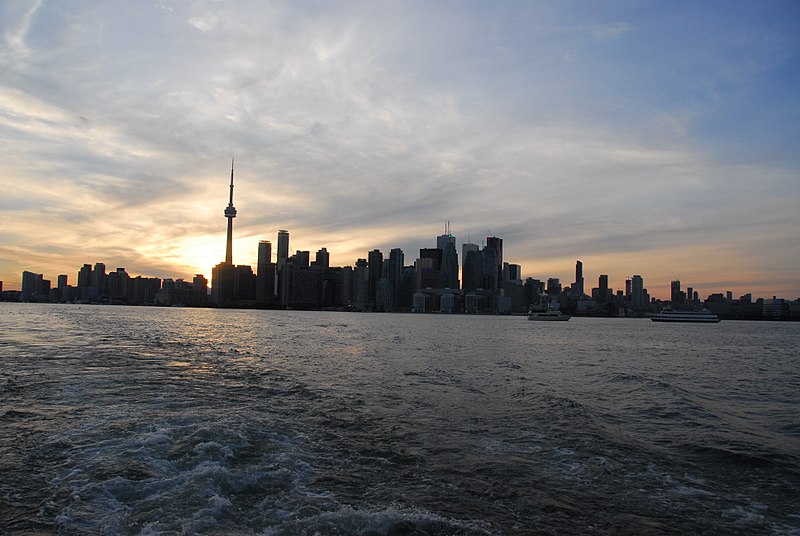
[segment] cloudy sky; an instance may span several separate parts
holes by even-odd
[[[230,161],[236,157],[234,262],[255,264],[258,239],[275,240],[279,228],[291,231],[291,251],[329,248],[332,264],[349,265],[372,249],[402,248],[410,265],[421,247],[432,247],[448,219],[459,244],[495,235],[504,238],[505,260],[521,264],[524,276],[573,278],[575,259],[583,260],[588,289],[606,272],[615,289],[636,272],[655,296],[665,296],[674,277],[706,294],[719,291],[800,298],[800,2],[663,2],[639,0],[545,2],[433,1],[147,1],[125,2],[4,0],[0,5],[0,277],[7,289],[18,288],[22,269],[52,277],[67,272],[73,284],[80,264],[101,261],[135,275],[189,278],[223,260]]]

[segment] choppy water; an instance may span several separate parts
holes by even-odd
[[[800,534],[800,324],[725,322],[715,325],[670,325],[641,320],[574,319],[567,323],[533,323],[522,317],[487,317],[135,308],[121,307],[0,304],[0,533],[85,534],[465,534]]]

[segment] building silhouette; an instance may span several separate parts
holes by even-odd
[[[225,260],[217,265],[212,270],[212,302],[219,306],[226,306],[243,305],[256,300],[256,277],[250,266],[234,266],[232,254],[233,230],[233,219],[238,214],[233,204],[234,184],[234,163],[232,159],[229,192],[229,203],[224,212],[224,216],[228,220],[227,225]]]
[[[378,284],[382,276],[383,266],[383,255],[381,251],[376,248],[368,253],[368,294],[367,309],[374,309],[377,303],[377,298]]]
[[[446,233],[437,237],[437,249],[442,251],[440,270],[442,275],[442,284],[444,288],[456,289],[460,288],[459,281],[459,267],[458,256],[456,248],[456,238],[451,234],[448,229]]]
[[[258,257],[256,279],[256,301],[260,304],[273,304],[275,297],[275,265],[271,261],[271,241],[261,240],[258,246]]]
[[[575,282],[573,283],[572,292],[575,296],[579,298],[584,295],[584,288],[583,265],[579,259],[577,262],[576,260],[575,277]]]

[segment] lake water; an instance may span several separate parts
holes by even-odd
[[[0,303],[0,533],[127,534],[447,535],[452,534],[800,534],[800,323],[723,322],[713,325],[659,324],[644,320],[574,318],[566,323],[537,323],[514,317],[147,308]]]

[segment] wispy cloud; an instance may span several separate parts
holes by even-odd
[[[8,22],[8,26],[3,28],[4,41],[12,52],[21,55],[26,55],[29,51],[26,41],[33,20],[37,12],[42,6],[43,0],[36,0],[32,2],[16,3],[9,2],[3,10],[4,18]]]

